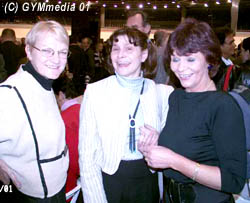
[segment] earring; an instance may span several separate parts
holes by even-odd
[[[208,66],[208,70],[211,70],[213,67],[213,65],[209,64]]]

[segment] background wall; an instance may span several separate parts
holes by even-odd
[[[33,24],[0,24],[0,35],[1,37],[2,30],[6,28],[9,28],[14,30],[15,31],[17,40],[19,40],[23,37],[25,37],[31,28],[32,28]],[[64,26],[67,31],[70,36],[71,34],[71,26]]]
[[[31,29],[32,25],[30,24],[0,24],[0,33],[2,33],[2,30],[6,28],[11,28],[15,30],[16,34],[17,40],[20,40],[23,36],[24,38],[30,29]],[[109,37],[118,27],[114,27],[110,28],[101,28],[100,39],[101,37],[104,41],[108,39]],[[244,38],[249,37],[250,37],[250,32],[237,32],[235,38],[235,42],[237,46]],[[64,26],[67,31],[70,36],[71,34],[71,26]],[[156,30],[154,29],[151,31],[150,38],[153,38],[153,35]],[[171,32],[171,30],[166,30],[169,32]]]

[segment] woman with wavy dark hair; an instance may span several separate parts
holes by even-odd
[[[144,155],[148,165],[154,168],[160,168],[164,170],[164,174],[165,194],[167,202],[176,203],[186,202],[191,203],[205,203],[234,202],[232,194],[240,192],[245,182],[246,170],[246,157],[245,134],[244,124],[241,110],[232,97],[225,93],[216,90],[215,84],[210,78],[208,72],[209,65],[215,65],[219,63],[221,54],[220,47],[218,40],[210,26],[204,22],[200,22],[194,19],[187,19],[177,27],[171,35],[168,42],[166,55],[172,71],[176,75],[184,89],[177,89],[169,96],[169,110],[166,124],[159,138],[159,145],[146,145],[143,136],[139,143],[139,149]]]
[[[102,80],[88,85],[84,95],[83,101],[80,112],[79,152],[81,183],[83,192],[84,202],[113,203],[134,202],[153,203],[159,201],[159,194],[157,180],[157,173],[151,172],[138,149],[137,145],[139,137],[146,133],[154,127],[159,133],[165,124],[168,108],[168,97],[173,88],[165,85],[157,85],[151,80],[145,77],[151,78],[155,73],[156,63],[156,56],[153,48],[147,41],[147,35],[134,28],[123,28],[114,32],[109,40],[108,56],[107,65],[116,74]],[[157,142],[156,136],[152,136],[152,142]]]

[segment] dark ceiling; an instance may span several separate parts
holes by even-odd
[[[72,11],[68,10],[64,11],[42,11],[38,9],[32,10],[31,4],[46,2],[43,0],[24,0],[10,1],[2,0],[0,3],[0,22],[7,22],[24,23],[22,22],[33,23],[42,18],[52,18],[59,21],[64,24],[71,24],[73,19],[80,18],[83,22],[87,17],[89,21],[99,22],[101,9],[105,3],[105,26],[120,26],[124,23],[127,10],[125,5],[129,5],[131,9],[138,9],[139,3],[143,4],[142,10],[148,13],[151,21],[154,28],[174,28],[180,21],[184,12],[186,17],[193,17],[207,22],[214,27],[230,24],[231,18],[231,3],[228,3],[228,0],[173,0],[133,1],[102,0],[96,1],[90,1],[93,3],[88,11],[79,11],[78,9],[80,4],[86,4],[86,1],[80,0],[61,0],[61,4],[59,2],[59,0],[48,0],[50,5],[62,5],[65,4],[69,7],[76,1],[76,9]],[[238,29],[243,30],[250,30],[250,22],[249,18],[250,6],[250,0],[240,0],[239,8]],[[18,6],[17,12],[9,12],[5,13],[5,6],[10,2],[17,2]],[[22,5],[29,3],[30,7],[28,11],[23,11]],[[153,5],[157,6],[157,9],[153,9]],[[216,1],[221,2],[217,5]],[[205,3],[207,3],[207,7],[205,7]],[[177,5],[181,6],[177,9]],[[116,8],[113,6],[117,5]],[[167,6],[167,8],[163,8]]]

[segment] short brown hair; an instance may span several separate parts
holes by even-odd
[[[245,51],[248,51],[246,50],[250,51],[250,37],[246,38],[242,41],[242,46]]]
[[[2,33],[2,37],[8,36],[15,37],[15,31],[13,29],[7,28],[3,30]]]
[[[149,24],[151,23],[149,22],[147,13],[144,12],[140,10],[129,10],[126,14],[127,19],[130,17],[132,17],[138,14],[141,15],[143,24],[143,27],[145,27]]]
[[[201,52],[205,57],[208,64],[215,65],[219,65],[221,58],[221,50],[219,41],[217,37],[211,27],[205,22],[198,21],[192,18],[187,18],[183,23],[179,24],[172,34],[170,35],[167,46],[165,59],[168,65],[171,60],[171,56],[175,50],[177,54],[181,56],[187,55],[193,53]]]
[[[112,64],[111,58],[111,54],[113,43],[117,41],[117,37],[123,35],[127,36],[129,40],[129,42],[135,46],[138,46],[142,49],[140,50],[144,50],[148,49],[148,56],[146,60],[142,64],[141,69],[144,73],[144,77],[152,79],[155,76],[156,72],[157,59],[156,55],[156,51],[154,46],[151,41],[148,41],[148,36],[144,33],[134,28],[125,27],[115,31],[111,36],[108,41],[107,52],[107,57],[106,61],[107,69],[108,69],[110,73],[114,73],[114,68]]]
[[[222,45],[226,42],[225,41],[226,37],[232,34],[233,35],[235,34],[233,30],[231,28],[224,26],[226,27],[219,27],[215,29],[214,29],[216,36],[217,36],[221,46]]]

